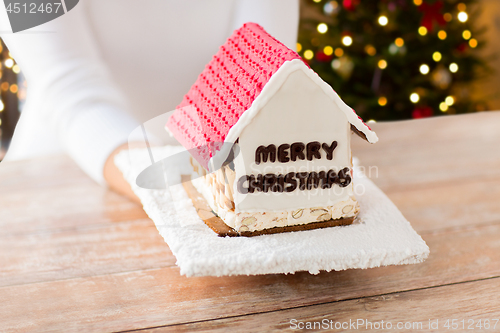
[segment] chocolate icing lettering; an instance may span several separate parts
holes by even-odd
[[[263,182],[263,192],[266,193],[267,193],[272,186],[276,183],[277,178],[275,174],[269,173],[271,174],[268,174],[264,175]]]
[[[270,189],[271,192],[278,192],[280,193],[284,191],[284,189],[285,175],[281,175],[281,174],[276,176],[276,181]]]
[[[290,145],[288,144],[283,144],[278,147],[278,154],[277,154],[279,163],[280,162],[283,163],[289,162],[290,158],[288,156],[289,153],[288,150],[290,147]]]
[[[292,144],[290,150],[291,150],[290,154],[291,156],[290,157],[292,161],[296,161],[297,159],[298,158],[302,160],[305,160],[304,149],[305,149],[305,145],[304,144],[300,142],[297,142]]]
[[[310,172],[307,178],[307,188],[308,190],[315,189],[319,187],[319,182],[320,180],[319,175],[317,172],[311,171],[313,172]]]
[[[293,192],[297,187],[297,182],[294,177],[295,176],[295,172],[291,172],[286,175],[284,180],[287,185],[291,185],[284,188],[285,192]]]
[[[351,182],[350,171],[347,167],[343,169],[338,173],[339,182],[339,186],[344,187],[348,186]]]
[[[352,182],[350,168],[346,167],[337,172],[332,169],[327,171],[295,172],[290,172],[285,175],[272,173],[253,175],[247,175],[240,177],[237,183],[237,189],[239,193],[245,194],[257,192],[284,192],[288,193],[297,190],[310,190],[318,188],[325,189],[329,189],[335,184],[341,187],[346,187]],[[305,160],[311,161],[322,158],[321,149],[325,152],[327,160],[332,160],[334,151],[338,145],[337,141],[334,141],[330,144],[313,141],[306,144],[300,142],[296,142],[291,144],[282,144],[277,147],[273,144],[266,146],[262,145],[257,148],[255,152],[255,163],[257,164],[269,162],[273,163],[277,161],[281,163],[286,163],[290,161]]]
[[[322,145],[323,151],[324,149],[327,155],[328,156],[326,156],[328,160],[332,160],[333,158],[333,152],[334,150],[337,146],[337,141],[333,141],[331,145],[330,146],[326,143],[323,143]]]
[[[261,163],[261,161],[265,163],[266,162],[267,162],[269,158],[270,162],[275,162],[276,158],[276,146],[273,144],[270,145],[266,147],[264,146],[259,146],[256,151],[255,154],[255,161],[257,165]]]
[[[306,144],[300,142],[296,142],[291,144],[282,144],[277,147],[273,144],[266,146],[262,145],[257,148],[255,152],[255,163],[257,164],[269,162],[274,163],[276,160],[281,163],[286,163],[290,161],[305,160],[321,159],[322,157],[321,150],[324,150],[326,155],[326,159],[331,160],[333,159],[333,153],[338,144],[337,141],[333,141],[330,145],[327,143],[321,143],[317,141],[313,141]]]
[[[299,181],[299,190],[305,190],[306,188],[306,183],[308,175],[308,172],[299,172],[295,174],[295,176]]]
[[[250,177],[251,176],[245,175],[241,177],[240,178],[237,183],[237,188],[238,192],[242,194],[246,194],[249,193],[249,187],[244,187],[245,182],[249,181]]]
[[[258,174],[256,178],[254,175],[250,175],[249,184],[249,190],[248,188],[249,193],[253,193],[257,190],[258,191],[263,192],[264,185],[263,182],[263,176],[262,174]]]
[[[321,159],[321,154],[319,150],[321,149],[321,143],[315,141],[307,144],[306,148],[307,154],[307,160],[312,161],[313,159],[314,158]]]
[[[299,190],[310,190],[318,188],[329,189],[335,184],[341,187],[347,187],[351,182],[350,169],[347,167],[339,171],[338,173],[334,170],[315,172],[291,172],[285,175],[268,173],[269,174],[247,175],[240,177],[237,183],[237,189],[239,193],[244,194],[258,192],[279,192],[277,193],[285,192],[287,193],[295,191],[298,187]],[[248,181],[248,187],[244,186]]]

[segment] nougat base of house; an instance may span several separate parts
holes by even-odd
[[[353,223],[356,216],[337,219],[332,219],[325,221],[315,222],[304,224],[283,226],[281,227],[274,227],[260,230],[250,231],[240,229],[239,232],[229,226],[218,216],[213,211],[204,198],[193,185],[188,175],[183,175],[183,185],[195,208],[199,216],[204,221],[206,225],[221,237],[231,236],[232,237],[243,236],[248,237],[261,235],[287,232],[308,230],[338,226],[349,225]]]
[[[232,191],[235,177],[234,172],[227,165],[213,173],[208,173],[192,159],[192,164],[197,176],[190,180],[184,177],[183,182],[185,188],[200,216],[210,228],[222,236],[246,236],[321,228],[351,224],[359,212],[359,205],[355,198],[351,197],[332,206],[321,207],[303,208],[287,211],[247,212],[235,212],[235,208]]]

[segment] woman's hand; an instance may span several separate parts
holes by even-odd
[[[112,152],[105,162],[103,173],[105,179],[110,189],[122,195],[139,204],[141,204],[140,200],[133,191],[130,185],[124,178],[122,173],[116,166],[114,162],[114,158],[117,154],[123,150],[127,150],[131,146],[127,143],[120,146]]]

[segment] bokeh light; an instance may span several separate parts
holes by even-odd
[[[383,15],[378,18],[378,23],[382,26],[386,26],[388,23],[388,18],[385,16]]]

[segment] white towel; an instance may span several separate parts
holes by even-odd
[[[251,237],[220,237],[205,225],[196,212],[194,206],[181,185],[170,186],[168,190],[150,190],[141,188],[136,185],[136,178],[139,173],[151,164],[150,154],[144,148],[121,152],[115,159],[116,164],[141,200],[147,214],[154,222],[159,232],[175,255],[181,274],[192,276],[255,275],[259,274],[292,273],[299,271],[308,271],[312,274],[318,274],[321,270],[328,271],[418,263],[424,261],[428,256],[430,249],[388,197],[355,167],[353,183],[364,185],[365,193],[357,196],[361,211],[353,225]],[[183,151],[182,147],[165,146],[153,148],[153,157],[155,161]],[[190,168],[186,158],[185,164],[176,166],[176,175],[168,175],[176,178]]]

